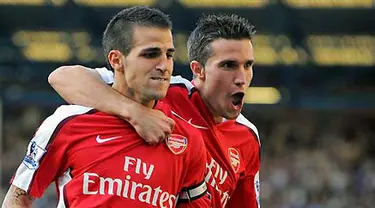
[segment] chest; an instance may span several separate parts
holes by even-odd
[[[174,155],[167,147],[164,143],[154,146],[149,146],[140,138],[135,134],[130,134],[127,132],[118,132],[107,134],[97,134],[85,137],[73,144],[68,156],[68,165],[71,169],[72,176],[78,178],[88,173],[98,175],[98,177],[124,180],[133,181],[137,183],[140,182],[156,187],[160,185],[173,189],[177,189],[179,182],[183,176],[184,157]],[[165,177],[171,178],[166,182]]]
[[[243,156],[240,152],[238,147],[228,144],[222,142],[215,137],[205,135],[205,142],[207,150],[207,161],[206,168],[208,173],[206,177],[208,183],[215,188],[217,186],[221,189],[227,191],[231,193],[235,188],[238,180],[239,180],[242,174],[244,174],[245,168]]]
[[[183,102],[179,101],[177,106],[176,102],[172,102],[175,108],[173,109],[178,115],[178,117],[185,121],[196,129],[200,131],[207,151],[206,176],[206,182],[214,188],[223,190],[223,192],[231,192],[235,189],[237,181],[238,181],[245,168],[243,160],[243,156],[240,151],[241,143],[236,142],[236,138],[243,138],[243,133],[241,136],[241,131],[220,127],[218,128],[206,121],[203,115],[195,108],[191,102]],[[205,118],[209,120],[211,118]]]

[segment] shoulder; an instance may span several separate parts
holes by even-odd
[[[172,76],[171,79],[169,88],[166,96],[164,100],[165,100],[171,103],[173,107],[180,107],[180,105],[186,105],[183,103],[185,103],[189,102],[190,98],[190,97],[196,90],[195,86],[188,80],[180,76]]]
[[[59,107],[55,110],[55,111],[51,116],[47,117],[40,127],[39,129],[52,129],[56,126],[62,123],[67,121],[67,119],[70,119],[80,115],[83,115],[89,113],[90,111],[94,111],[94,109],[88,107],[76,105],[63,105]]]
[[[36,132],[34,138],[37,138],[38,140],[39,145],[44,146],[47,144],[51,137],[59,131],[62,127],[64,125],[70,120],[75,117],[79,115],[85,114],[93,110],[94,109],[86,107],[75,105],[63,105],[56,109],[56,111],[50,116],[45,119]]]
[[[259,145],[261,145],[261,143],[258,130],[257,127],[244,116],[241,114],[237,117],[236,122],[237,123],[246,127],[255,135],[258,141]]]
[[[172,76],[171,79],[170,86],[173,87],[179,87],[188,91],[189,94],[191,94],[191,93],[195,87],[190,81],[180,76]]]

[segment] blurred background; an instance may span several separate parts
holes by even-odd
[[[1,159],[0,174],[0,197],[2,201],[10,179],[24,156],[28,142],[43,119],[53,112],[56,107],[64,102],[47,83],[48,74],[59,66],[67,64],[81,64],[92,67],[103,66],[104,61],[101,46],[101,36],[109,19],[122,8],[134,5],[153,5],[171,16],[174,24],[175,45],[177,49],[175,73],[191,79],[187,63],[186,40],[198,17],[205,13],[236,13],[249,19],[256,27],[257,32],[254,42],[256,63],[254,69],[254,80],[248,92],[243,112],[259,129],[262,142],[261,198],[263,208],[370,208],[375,207],[375,20],[375,0],[369,0],[0,0],[0,155]],[[55,207],[55,192],[53,188],[34,207]]]

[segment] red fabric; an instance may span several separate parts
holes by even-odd
[[[201,127],[207,127],[207,129],[199,128],[204,139],[207,150],[206,180],[209,192],[212,198],[213,207],[233,207],[258,208],[257,198],[259,198],[259,180],[255,180],[255,176],[258,172],[260,167],[260,145],[257,137],[254,131],[249,127],[232,120],[217,124],[215,123],[212,115],[205,105],[198,92],[194,88],[189,92],[185,85],[181,84],[172,84],[164,101],[169,103],[174,111],[186,120],[195,125]],[[233,152],[231,156],[229,151]]]
[[[63,173],[69,168],[72,179],[64,187],[64,196],[65,204],[73,207],[174,207],[178,193],[184,188],[196,185],[203,181],[206,161],[206,151],[200,133],[185,122],[173,116],[168,106],[160,102],[155,107],[176,120],[176,126],[173,133],[187,137],[187,147],[181,154],[175,155],[164,142],[156,146],[149,146],[138,136],[133,128],[126,122],[116,117],[99,112],[92,114],[85,114],[76,116],[64,124],[48,147],[44,156],[40,162],[39,168],[35,170],[33,182],[29,185],[30,195],[40,197],[49,184],[54,181],[61,186]],[[210,207],[210,202],[207,196],[181,206],[185,207]],[[102,143],[97,142],[97,137],[101,138]],[[24,180],[20,177],[13,180]],[[104,141],[109,138],[116,138],[111,140]]]

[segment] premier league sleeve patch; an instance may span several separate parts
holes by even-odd
[[[46,151],[47,150],[45,150],[39,146],[38,145],[35,141],[32,140],[29,144],[26,155],[25,156],[23,162],[25,165],[27,167],[32,170],[34,170],[38,168],[40,159],[42,158]]]
[[[168,148],[176,155],[183,153],[187,147],[188,142],[187,138],[181,135],[176,134],[172,134],[165,140]]]

